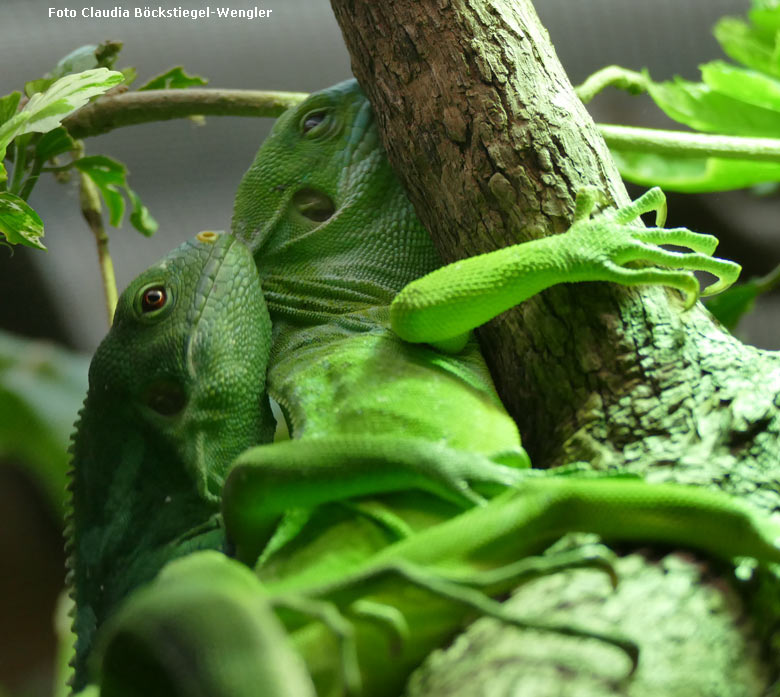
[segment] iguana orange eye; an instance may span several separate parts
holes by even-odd
[[[161,309],[165,304],[167,299],[167,295],[164,287],[160,286],[156,286],[148,289],[144,292],[141,301],[141,308],[142,312],[150,312]]]

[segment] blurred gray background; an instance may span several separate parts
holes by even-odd
[[[117,66],[135,65],[139,75],[137,84],[174,65],[183,64],[188,71],[208,77],[212,87],[313,91],[350,76],[348,57],[327,0],[269,0],[258,7],[273,10],[270,19],[222,20],[48,19],[48,7],[80,9],[84,0],[0,0],[0,95],[22,87],[24,81],[42,75],[74,47],[112,37],[126,44]],[[86,141],[89,154],[104,153],[123,161],[131,171],[130,182],[161,225],[152,240],[143,239],[128,225],[109,231],[120,290],[137,273],[182,240],[203,229],[228,228],[235,187],[271,124],[267,119],[211,118],[202,127],[185,120],[131,127]],[[711,35],[711,26],[724,14],[745,14],[749,0],[540,0],[536,6],[575,85],[599,67],[615,62],[633,69],[649,68],[655,79],[677,74],[697,80],[699,62],[723,56]],[[107,328],[92,237],[80,217],[74,185],[60,185],[43,176],[30,201],[44,219],[48,254],[19,248],[13,257],[0,249],[0,326],[29,335],[50,336],[79,350],[92,351]],[[746,274],[767,272],[779,256],[774,245],[774,200],[758,200],[746,194],[721,194],[698,198],[684,197],[672,201],[670,222],[721,235],[722,247],[746,265]],[[614,91],[596,99],[591,110],[599,121],[671,126],[645,98],[632,98]],[[772,322],[753,317],[740,328],[747,340],[768,347],[780,347]],[[119,3],[96,0],[91,6],[110,10]],[[206,2],[194,0],[185,7],[206,7]],[[239,8],[254,6],[237,0],[230,7]],[[163,3],[163,7],[176,7],[181,3]],[[132,11],[136,4],[120,5]]]
[[[176,64],[210,79],[211,87],[304,91],[313,91],[350,77],[349,59],[327,0],[255,0],[260,8],[273,10],[270,19],[220,20],[48,19],[48,7],[111,9],[121,3],[101,0],[0,0],[0,97],[49,71],[63,55],[81,45],[117,38],[126,44],[117,66],[136,66],[139,84]],[[228,228],[235,188],[270,126],[270,120],[211,117],[202,127],[185,120],[131,127],[86,141],[88,154],[109,154],[129,166],[131,184],[161,225],[156,237],[145,240],[126,223],[120,230],[108,229],[120,289],[141,270],[198,230]],[[719,16],[746,13],[750,0],[536,0],[537,9],[574,84],[612,62],[634,69],[648,68],[656,80],[678,75],[697,81],[699,63],[723,56],[710,31]],[[45,222],[48,253],[18,248],[12,256],[0,247],[0,328],[26,336],[49,338],[83,352],[92,352],[107,328],[93,238],[80,216],[75,185],[61,185],[44,176],[30,200]],[[52,606],[62,582],[62,544],[58,525],[24,477],[0,463],[0,574],[0,683],[13,687],[16,695],[47,695],[53,643],[50,629]],[[746,191],[704,196],[671,196],[669,223],[719,235],[722,255],[743,263],[745,277],[767,273],[780,261],[776,197],[759,198]],[[598,97],[590,109],[601,122],[673,127],[645,97],[635,98],[613,91]],[[777,294],[762,300],[756,312],[744,321],[739,331],[744,340],[766,348],[780,348]],[[163,2],[162,7],[205,8],[204,0]],[[223,3],[235,9],[255,6],[240,0]],[[123,2],[121,6],[131,11],[148,3]]]

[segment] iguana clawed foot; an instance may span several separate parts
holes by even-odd
[[[676,288],[686,294],[685,309],[691,308],[699,296],[699,282],[690,271],[705,271],[718,277],[717,281],[706,288],[701,294],[710,295],[726,290],[737,278],[742,268],[733,262],[710,257],[719,243],[714,236],[693,232],[685,228],[662,228],[666,215],[666,201],[663,192],[655,186],[629,205],[614,210],[607,210],[593,215],[593,211],[602,199],[600,192],[588,187],[578,192],[573,223],[566,236],[581,258],[575,262],[575,280],[605,280],[628,285],[664,285]],[[656,227],[644,227],[640,224],[632,225],[641,214],[656,211]],[[637,261],[674,268],[629,268],[624,264]],[[676,252],[663,249],[659,245],[674,245],[694,250],[690,252]]]
[[[430,343],[445,352],[457,352],[464,346],[469,331],[545,289],[557,284],[587,281],[607,281],[627,285],[665,285],[682,291],[686,295],[685,308],[690,308],[699,296],[699,283],[692,271],[705,271],[718,277],[718,281],[708,287],[703,294],[709,295],[722,291],[733,283],[739,275],[740,266],[732,262],[711,257],[718,242],[714,236],[692,232],[685,228],[662,228],[666,215],[666,201],[662,191],[655,187],[627,206],[593,213],[603,201],[602,193],[587,186],[577,194],[572,226],[567,232],[523,243],[460,261],[441,268],[407,285],[393,300],[390,313],[392,329],[405,341]],[[638,219],[643,213],[656,211],[656,227],[645,228]],[[690,252],[669,251],[658,245],[674,245],[689,248]],[[630,262],[650,263],[649,267],[629,267]]]

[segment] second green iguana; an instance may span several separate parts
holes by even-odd
[[[276,495],[273,515],[263,523],[269,536],[284,508],[312,508],[328,500],[389,490],[437,487],[435,493],[477,502],[479,483],[510,483],[518,475],[504,466],[527,467],[516,426],[500,403],[475,340],[465,343],[469,330],[546,287],[562,282],[606,280],[629,284],[661,284],[684,290],[688,307],[698,297],[698,283],[691,270],[707,270],[720,278],[709,292],[718,292],[736,279],[740,268],[731,262],[711,258],[717,239],[683,229],[644,228],[635,219],[649,210],[665,211],[663,195],[654,189],[629,207],[592,216],[597,197],[589,190],[579,197],[570,231],[434,270],[442,264],[387,160],[369,103],[354,80],[317,92],[279,118],[237,189],[232,231],[252,248],[274,325],[267,389],[286,415],[293,439],[289,444],[258,447],[240,458],[232,482],[257,480],[256,487],[274,491],[288,478],[296,482],[288,500]],[[423,527],[435,520],[440,500],[407,507],[408,494],[390,504],[398,529]],[[238,556],[251,563],[259,552],[258,519],[252,521],[251,547],[238,534]],[[306,516],[298,513],[275,540],[274,548],[295,534]],[[659,248],[658,243],[683,245],[697,251],[675,254]],[[628,261],[649,261],[651,266],[637,269],[624,266]],[[413,342],[436,342],[443,350]],[[659,268],[657,264],[674,265],[682,270]],[[238,517],[232,521],[237,534],[241,526]],[[443,510],[441,520],[457,509]]]

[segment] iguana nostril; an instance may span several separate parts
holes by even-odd
[[[219,238],[219,233],[212,231],[201,231],[196,235],[196,239],[202,242],[208,243],[212,243],[216,242]]]

